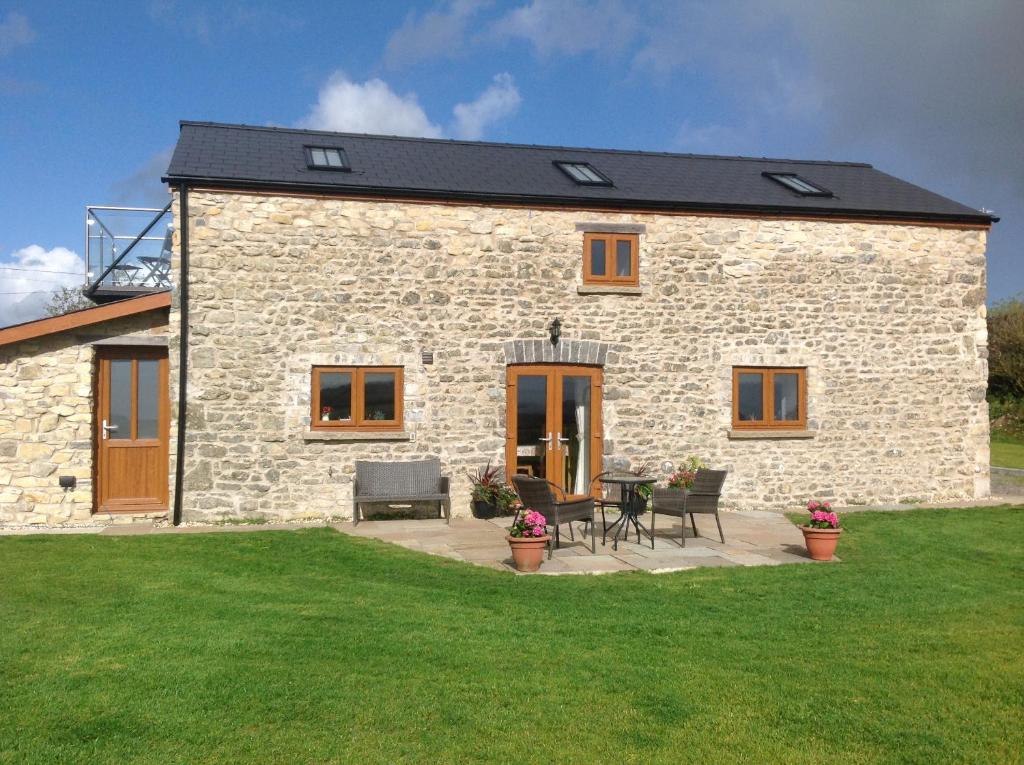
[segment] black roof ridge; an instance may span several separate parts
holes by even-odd
[[[181,120],[178,127],[190,126],[209,127],[240,130],[266,131],[342,137],[367,138],[392,141],[436,143],[444,144],[509,148],[524,148],[557,151],[581,151],[619,155],[677,157],[682,158],[754,162],[766,162],[787,164],[841,166],[873,168],[869,163],[846,161],[797,159],[734,155],[724,155],[619,149],[505,142],[475,141],[460,139],[436,138],[367,133],[358,133],[272,126],[265,126],[207,121]]]

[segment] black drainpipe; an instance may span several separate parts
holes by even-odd
[[[188,299],[189,279],[188,240],[189,222],[187,185],[183,183],[179,186],[180,202],[179,206],[180,256],[180,274],[179,297],[180,327],[178,403],[176,461],[173,518],[173,525],[178,526],[182,521],[184,464],[187,409],[188,353]]]

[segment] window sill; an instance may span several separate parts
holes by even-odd
[[[642,295],[642,288],[638,286],[616,285],[599,285],[586,284],[577,286],[577,293],[583,295]]]
[[[405,441],[413,441],[413,436],[412,432],[405,430],[377,431],[341,431],[309,430],[302,433],[302,439],[307,442],[318,441],[343,442]]]
[[[731,429],[728,434],[728,438],[736,440],[767,439],[816,439],[817,431],[809,430],[787,429],[767,429],[763,430],[751,429]]]

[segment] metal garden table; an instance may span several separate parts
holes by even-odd
[[[652,550],[654,546],[654,538],[650,531],[640,522],[639,517],[645,509],[646,501],[637,493],[637,488],[642,485],[651,485],[655,483],[655,478],[627,475],[619,476],[612,475],[599,478],[601,483],[619,485],[622,497],[622,515],[609,527],[604,531],[603,542],[606,542],[607,535],[612,529],[616,529],[613,541],[613,549],[616,551],[620,533],[625,529],[625,538],[628,539],[630,524],[636,530],[639,543],[641,529],[651,540]]]

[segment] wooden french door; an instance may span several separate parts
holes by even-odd
[[[509,474],[522,473],[546,478],[561,486],[568,494],[589,494],[591,480],[601,472],[603,427],[601,417],[602,373],[600,368],[569,365],[519,365],[507,367],[507,413],[506,466]]]
[[[166,511],[168,507],[169,400],[168,389],[168,362],[166,349],[123,348],[119,349],[101,349],[98,353],[96,396],[96,509],[101,512],[149,512]]]

